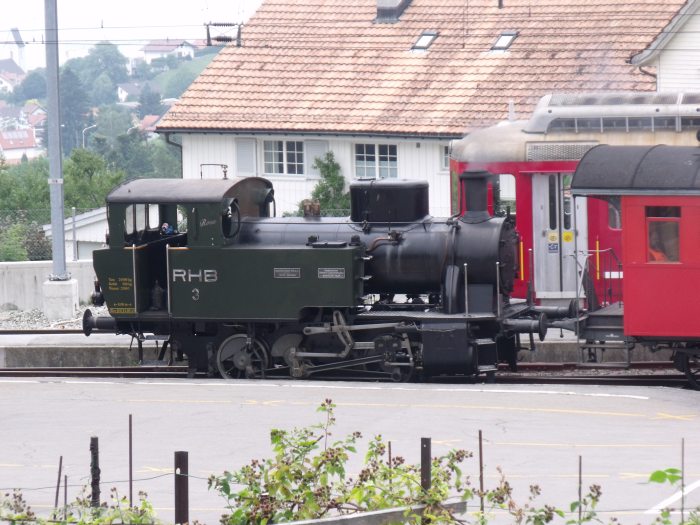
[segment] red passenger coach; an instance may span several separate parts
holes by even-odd
[[[451,172],[456,181],[459,174],[469,169],[482,169],[497,175],[492,204],[501,213],[507,205],[515,214],[517,230],[521,237],[519,266],[513,297],[525,297],[530,282],[539,303],[564,304],[575,298],[586,298],[590,306],[610,304],[621,299],[623,290],[621,268],[621,218],[615,196],[607,200],[581,199],[575,202],[571,197],[572,176],[584,154],[599,144],[649,146],[659,144],[696,145],[696,133],[700,128],[700,95],[684,93],[604,93],[548,95],[543,97],[529,120],[511,121],[473,132],[460,140],[453,141],[451,152]],[[464,211],[464,196],[453,193],[453,212]]]
[[[622,262],[624,270],[624,335],[638,342],[672,347],[684,359],[697,363],[700,345],[700,295],[696,286],[700,281],[700,147],[644,146],[619,147],[599,146],[592,149],[582,158],[572,184],[572,194],[620,201],[623,225],[622,240]]]

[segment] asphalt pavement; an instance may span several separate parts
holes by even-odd
[[[41,514],[53,507],[59,457],[63,455],[63,471],[68,478],[70,500],[89,482],[90,437],[98,436],[104,496],[115,486],[121,495],[128,493],[128,417],[133,416],[135,494],[144,489],[163,520],[173,522],[173,452],[188,451],[190,474],[190,519],[213,525],[224,510],[224,500],[207,490],[207,476],[242,467],[252,459],[270,456],[269,433],[271,428],[292,428],[321,422],[316,409],[326,397],[336,403],[337,437],[359,430],[363,435],[359,457],[350,462],[350,475],[359,471],[367,440],[378,433],[392,442],[393,453],[418,464],[421,437],[432,437],[434,456],[458,447],[477,452],[479,429],[483,432],[486,485],[494,488],[502,472],[514,488],[515,499],[525,504],[532,482],[543,490],[536,502],[567,508],[577,497],[580,459],[584,489],[593,483],[601,486],[603,494],[598,510],[604,522],[614,515],[623,523],[652,523],[662,505],[681,506],[678,488],[647,483],[651,471],[681,466],[681,439],[685,445],[686,508],[700,505],[700,393],[690,390],[654,387],[453,385],[431,384],[390,384],[307,381],[1,379],[0,384],[0,491],[21,487],[27,500]],[[465,472],[474,482],[479,476],[476,456],[465,463]],[[507,515],[499,514],[494,522],[508,523]]]

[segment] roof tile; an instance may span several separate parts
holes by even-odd
[[[227,130],[335,132],[369,132],[387,134],[433,134],[459,137],[467,129],[502,120],[508,116],[508,103],[512,100],[519,115],[529,113],[542,95],[551,92],[654,90],[655,81],[627,63],[630,57],[644,50],[684,4],[684,0],[537,0],[505,0],[505,8],[498,9],[496,0],[413,0],[395,24],[375,24],[376,0],[266,0],[242,31],[242,47],[231,44],[221,51],[159,123],[158,130]],[[506,52],[489,51],[501,31],[517,30],[518,36]],[[413,52],[410,48],[424,30],[438,31],[438,36],[426,52]]]

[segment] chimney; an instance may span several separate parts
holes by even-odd
[[[394,23],[398,22],[401,15],[406,8],[410,4],[411,0],[377,0],[377,16],[374,23]]]
[[[473,169],[464,171],[459,177],[463,194],[465,199],[465,212],[461,219],[464,223],[478,223],[488,221],[491,217],[488,208],[488,182],[489,178],[493,174],[484,170]]]

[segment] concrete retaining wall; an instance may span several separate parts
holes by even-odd
[[[42,285],[53,271],[52,261],[28,261],[24,262],[0,262],[0,309],[14,309],[23,310],[42,309],[43,299]],[[69,261],[66,265],[71,277],[78,281],[78,290],[80,303],[88,303],[94,288],[94,272],[91,258],[75,261]]]

